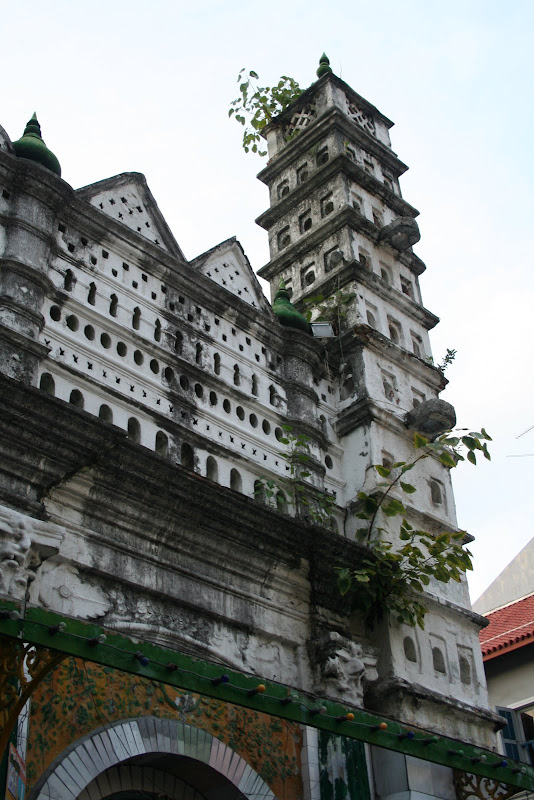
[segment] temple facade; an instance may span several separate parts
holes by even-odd
[[[372,627],[336,586],[336,568],[355,567],[367,553],[355,539],[358,491],[373,491],[379,478],[373,465],[413,460],[413,431],[433,436],[455,425],[454,410],[438,398],[446,380],[431,359],[429,332],[439,320],[423,306],[419,280],[426,267],[412,249],[419,239],[416,209],[402,198],[399,180],[406,168],[390,147],[391,121],[330,71],[324,60],[318,80],[265,129],[269,160],[259,177],[269,189],[269,209],[257,220],[269,235],[270,261],[258,271],[271,285],[272,303],[267,300],[239,242],[234,237],[187,262],[141,173],[126,173],[74,190],[60,175],[59,162],[45,146],[35,117],[15,142],[0,128],[0,511],[2,596],[70,619],[94,623],[138,641],[148,641],[318,696],[342,701],[410,725],[492,749],[497,716],[489,709],[478,636],[483,619],[471,611],[466,583],[430,583],[424,597],[429,610],[424,632],[386,616]],[[282,797],[309,800],[335,798],[456,798],[451,768],[379,748],[372,748],[240,709],[72,659],[59,666],[35,690],[14,746],[26,768],[28,798],[74,799]],[[429,531],[458,530],[449,470],[436,459],[425,459],[412,473],[417,492],[407,500],[409,520]]]

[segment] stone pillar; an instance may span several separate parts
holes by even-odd
[[[372,759],[376,794],[383,800],[456,800],[457,796],[453,784],[453,773],[450,768],[382,748],[372,747]]]
[[[287,399],[287,420],[295,435],[303,434],[309,438],[309,458],[305,465],[305,470],[310,473],[309,481],[318,489],[322,490],[325,470],[319,458],[321,442],[324,436],[318,420],[318,395],[314,388],[313,376],[319,374],[321,367],[319,345],[310,335],[294,329],[287,328],[283,330],[284,342],[284,383]]]
[[[44,321],[41,311],[45,294],[53,288],[48,275],[51,250],[54,244],[57,213],[73,195],[71,187],[48,170],[28,161],[16,160],[11,188],[10,207],[6,224],[6,238],[4,250],[0,255],[0,369],[4,374],[26,383],[36,385],[39,360],[49,352],[38,340]]]

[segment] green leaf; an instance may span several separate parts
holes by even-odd
[[[408,494],[412,494],[416,492],[416,488],[412,485],[401,481],[400,484],[401,488],[404,492]]]
[[[466,436],[462,437],[462,439],[463,444],[469,449],[476,449],[480,447],[480,446],[476,439],[471,436]]]
[[[452,455],[446,450],[440,454],[439,458],[442,464],[445,466],[453,468],[456,466],[456,462]],[[468,457],[471,452],[469,450]]]
[[[476,465],[476,458],[475,453],[471,450],[469,450],[467,454],[467,460],[471,463],[475,465]]]
[[[413,441],[414,447],[418,449],[423,447],[427,445],[429,441],[428,438],[416,432],[413,437]]]
[[[400,513],[404,513],[406,509],[402,503],[396,499],[392,499],[387,506],[382,506],[382,510],[388,517],[392,517],[397,515]]]
[[[391,469],[381,465],[374,465],[375,470],[376,470],[381,477],[388,477],[391,473]]]
[[[259,76],[258,75],[255,71],[251,70],[249,73],[249,76],[253,78],[258,79]]]
[[[491,437],[489,436],[485,430],[485,428],[481,428],[481,432],[483,437],[487,440],[489,441],[493,441]]]

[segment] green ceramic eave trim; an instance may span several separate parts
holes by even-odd
[[[47,147],[41,136],[41,130],[35,112],[27,124],[22,137],[19,140],[12,142],[15,153],[17,157],[27,159],[38,163],[57,175],[61,178],[61,167],[57,158]]]
[[[497,766],[504,756],[443,735],[438,737],[431,732],[376,715],[358,708],[303,693],[284,685],[228,669],[224,666],[193,657],[149,642],[137,642],[97,625],[36,607],[26,607],[25,612],[19,603],[0,601],[0,609],[17,610],[21,615],[20,620],[0,619],[0,635],[18,639],[166,684],[347,737],[494,780],[510,786],[534,791],[534,767],[507,759],[508,767]],[[102,644],[92,645],[88,642],[104,632],[107,640]],[[134,656],[140,650],[150,661],[144,667]],[[48,628],[65,622],[65,629],[52,635]],[[266,685],[265,693],[254,693],[259,683]],[[339,721],[349,712],[354,715],[354,721]],[[228,678],[228,683],[217,682],[223,672]],[[381,722],[387,724],[387,731],[377,729]],[[311,713],[320,707],[322,713]],[[488,759],[481,763],[481,755]],[[526,772],[513,772],[524,768]]]
[[[283,280],[281,280],[273,301],[272,308],[280,323],[284,326],[300,330],[306,333],[310,334],[310,325],[306,319],[293,305],[290,301],[290,297]]]
[[[318,78],[320,78],[324,75],[328,73],[332,73],[333,71],[330,65],[330,61],[324,52],[319,61],[319,66],[316,72]]]

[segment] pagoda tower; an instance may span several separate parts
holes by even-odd
[[[269,234],[270,260],[258,273],[270,283],[273,297],[282,279],[295,307],[331,322],[333,337],[324,339],[323,363],[333,396],[319,400],[325,434],[336,457],[333,470],[326,469],[325,486],[336,480],[336,499],[344,514],[342,535],[352,540],[358,526],[358,491],[375,492],[381,479],[373,465],[391,466],[398,461],[411,462],[417,456],[413,446],[414,430],[432,438],[457,424],[453,407],[438,398],[447,381],[431,359],[429,332],[440,320],[423,306],[418,279],[426,267],[412,249],[419,240],[418,211],[403,199],[398,179],[408,169],[392,150],[389,131],[393,123],[331,71],[327,58],[322,57],[317,80],[264,129],[270,161],[257,177],[269,187],[270,207],[257,221]],[[433,714],[448,715],[459,735],[466,735],[467,707],[479,715],[479,725],[491,725],[478,642],[479,617],[471,612],[466,582],[445,584],[432,580],[424,599],[429,609],[423,633],[392,618],[373,634],[381,653],[378,664],[379,679],[366,695],[366,703],[383,707],[393,716],[411,720],[414,724],[431,721]],[[411,524],[434,533],[458,530],[449,469],[433,458],[426,458],[409,475],[417,493],[402,497]],[[389,538],[395,542],[393,526]]]

